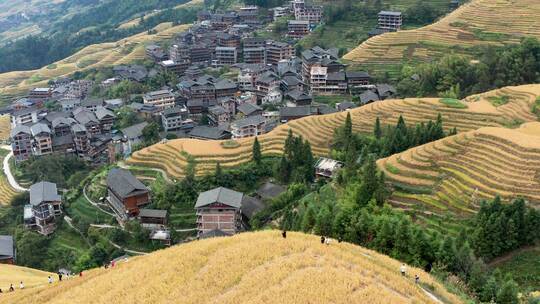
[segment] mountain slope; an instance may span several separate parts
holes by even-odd
[[[183,31],[187,29],[189,25],[181,25],[173,26],[172,23],[164,23],[155,27],[157,34],[140,33],[115,42],[95,44],[86,47],[69,57],[37,70],[29,71],[21,71],[4,73],[0,74],[0,101],[10,101],[14,96],[24,94],[33,87],[46,86],[48,81],[55,78],[68,76],[76,71],[83,71],[88,69],[114,65],[130,63],[138,59],[144,59],[145,53],[145,44],[154,41],[160,41],[171,38],[175,34]]]
[[[409,125],[436,119],[440,112],[446,129],[456,127],[460,132],[473,130],[488,126],[498,127],[519,124],[538,119],[530,110],[540,92],[540,85],[526,85],[515,87],[509,87],[470,97],[461,102],[463,108],[457,108],[446,105],[437,98],[415,98],[380,101],[350,110],[354,131],[368,133],[372,132],[375,120],[379,116],[383,124],[395,125],[401,114]],[[197,161],[197,170],[199,174],[214,172],[217,161],[223,166],[230,167],[251,160],[253,138],[236,139],[238,146],[231,148],[223,147],[223,141],[205,141],[190,139],[179,139],[157,144],[135,152],[129,160],[128,164],[164,169],[170,176],[183,177],[189,154]],[[310,142],[313,152],[317,155],[327,155],[334,131],[338,127],[342,126],[347,114],[343,112],[332,114],[302,118],[279,126],[269,133],[259,136],[263,154],[281,154],[289,129],[296,135],[301,135]],[[492,97],[508,99],[506,104],[496,107],[489,102]]]
[[[414,284],[414,274],[419,274],[422,282],[433,286],[433,295],[447,303],[462,303],[457,297],[449,293],[427,274],[416,268],[410,268],[407,277],[402,277],[399,273],[400,262],[366,249],[346,243],[333,243],[328,246],[320,243],[317,236],[298,233],[289,233],[287,239],[282,239],[279,231],[266,231],[253,233],[245,233],[227,238],[218,238],[192,242],[119,263],[112,269],[96,269],[86,272],[82,278],[78,277],[62,283],[20,291],[0,298],[0,303],[67,303],[75,301],[79,303],[274,303],[435,303],[436,301],[419,286]]]
[[[540,2],[533,0],[472,0],[436,23],[414,30],[407,30],[383,34],[369,39],[343,57],[357,63],[375,65],[400,64],[403,60],[413,62],[431,60],[451,51],[459,53],[467,53],[470,47],[487,44],[500,45],[507,43],[518,42],[522,37],[531,36],[540,38],[540,28],[537,17],[540,12]]]
[[[48,276],[54,274],[30,268],[17,266],[12,265],[0,264],[0,287],[3,292],[7,292],[11,283],[18,291],[20,281],[21,282],[22,280],[26,288],[47,284]],[[0,298],[2,300],[3,295]]]
[[[488,127],[460,134],[414,148],[378,161],[379,168],[385,172],[387,178],[397,189],[389,200],[395,205],[405,209],[422,206],[427,209],[439,213],[447,211],[465,215],[477,209],[482,199],[490,199],[497,195],[509,200],[519,197],[524,197],[534,206],[540,207],[540,183],[538,179],[540,171],[540,122],[526,123],[517,129],[511,129]]]

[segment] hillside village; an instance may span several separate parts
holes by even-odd
[[[24,265],[68,276],[85,273],[90,269],[125,263],[134,256],[153,256],[155,250],[222,237],[240,238],[256,230],[279,229],[284,240],[290,230],[320,235],[323,244],[348,242],[364,246],[426,271],[460,295],[450,302],[424,285],[416,285],[435,302],[515,303],[514,299],[535,301],[539,272],[521,276],[515,265],[537,265],[540,216],[534,179],[526,175],[536,167],[540,90],[526,70],[516,85],[462,98],[465,92],[480,90],[481,77],[470,77],[467,87],[452,83],[440,91],[437,98],[399,98],[419,95],[431,76],[444,83],[443,68],[430,74],[428,70],[441,62],[429,62],[419,68],[406,67],[398,83],[386,75],[370,74],[368,67],[343,59],[344,49],[320,46],[302,47],[301,40],[319,33],[332,13],[325,1],[290,0],[270,8],[249,0],[225,9],[213,9],[209,4],[197,11],[196,21],[171,39],[146,43],[144,59],[118,65],[78,71],[68,77],[50,79],[47,86],[35,87],[0,110],[10,121],[0,152],[4,169],[0,183],[13,191],[0,202],[0,264]],[[402,32],[410,12],[391,10],[388,5],[375,5],[377,26],[365,30],[370,39]],[[539,67],[538,40],[503,46],[496,60],[530,51],[532,71]],[[459,8],[463,3],[455,0],[444,2],[449,11]],[[500,170],[512,159],[515,169]],[[523,264],[511,259],[523,253]],[[29,248],[44,252],[39,258]],[[492,173],[509,175],[491,179]],[[410,277],[418,284],[424,277]],[[471,73],[484,72],[480,66]]]
[[[206,140],[237,139],[265,134],[280,124],[303,117],[346,111],[359,105],[392,97],[397,91],[389,84],[372,84],[373,80],[367,72],[348,71],[346,65],[340,62],[337,49],[325,49],[317,47],[296,53],[294,41],[310,33],[323,19],[322,6],[307,5],[303,0],[294,0],[287,6],[272,8],[267,16],[261,16],[258,6],[247,6],[223,13],[199,12],[197,23],[171,41],[168,48],[153,44],[146,46],[146,56],[151,65],[124,65],[112,67],[112,77],[98,83],[87,79],[54,79],[48,87],[36,87],[3,111],[11,115],[11,128],[10,139],[15,165],[52,154],[76,156],[89,166],[96,168],[122,160],[148,143],[175,138],[189,138]],[[230,235],[250,228],[249,222],[255,213],[264,209],[265,203],[284,192],[285,188],[277,184],[265,183],[253,197],[225,188],[217,188],[201,193],[195,205],[197,217],[197,239],[208,235]],[[143,208],[152,201],[148,188],[127,169],[111,169],[106,178],[107,196],[99,198],[121,226],[133,218],[149,231],[150,239],[156,239],[166,245],[172,244],[166,210]],[[30,203],[24,207],[24,226],[46,236],[53,234],[62,210],[62,197],[58,191],[58,185],[44,180],[30,186]],[[157,90],[121,98],[108,99],[95,96],[96,91],[105,91],[121,83],[144,83],[160,75],[164,75],[178,81],[168,83]],[[287,33],[281,41],[258,37],[258,33],[267,23],[289,17]],[[205,216],[214,209],[199,209],[210,204],[225,204],[231,206],[231,215],[213,224],[211,216]],[[399,30],[401,19],[395,21],[392,12],[380,12],[380,31]],[[331,178],[335,169],[342,166],[341,162],[329,159],[321,159],[321,177]],[[314,102],[314,95],[343,97],[343,101],[331,105]],[[118,120],[124,110],[135,116],[134,123],[118,128]],[[145,131],[151,128],[160,129],[149,142]],[[219,193],[213,201],[201,202],[213,191]],[[221,192],[236,199],[222,201]],[[358,100],[352,102],[353,93]]]

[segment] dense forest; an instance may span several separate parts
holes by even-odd
[[[173,9],[176,5],[186,3],[188,0],[155,0],[147,1],[127,0],[125,1],[107,1],[88,10],[83,11],[67,19],[62,19],[58,22],[50,26],[47,32],[39,35],[34,35],[12,42],[0,47],[0,73],[17,70],[26,70],[40,68],[71,55],[80,49],[91,44],[114,41],[148,30],[163,22],[188,23],[192,22],[196,19],[197,7]],[[164,9],[145,18],[141,18],[138,25],[126,28],[118,28],[118,25],[138,14],[152,10],[153,9]]]
[[[468,56],[452,54],[447,55],[435,62],[422,64],[415,68],[408,66],[404,67],[397,87],[399,94],[406,97],[429,96],[439,95],[443,97],[456,98],[462,98],[466,96],[506,86],[535,83],[540,82],[540,42],[535,38],[525,38],[518,44],[513,44],[502,47],[489,46],[483,47],[478,51],[480,55],[478,60],[474,61]]]

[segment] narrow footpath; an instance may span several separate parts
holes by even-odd
[[[13,158],[13,153],[9,147],[10,152],[9,153],[3,160],[3,169],[4,173],[8,180],[8,181],[12,188],[19,192],[24,192],[29,190],[19,185],[14,177],[11,172],[9,164],[9,160],[12,156]],[[1,147],[4,148],[4,146]]]

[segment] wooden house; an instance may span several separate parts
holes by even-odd
[[[117,168],[113,168],[109,173],[107,177],[107,183],[108,195],[107,199],[120,220],[124,221],[132,217],[138,216],[140,212],[140,207],[147,205],[150,201],[149,191],[145,185],[135,178],[128,170]]]

